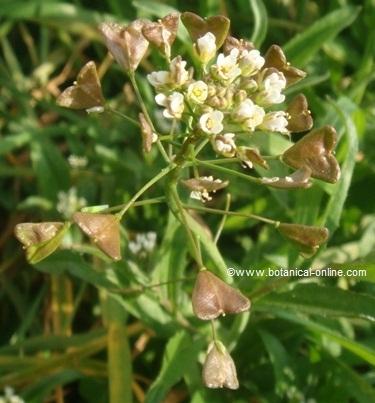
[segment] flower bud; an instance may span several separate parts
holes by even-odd
[[[304,255],[309,256],[313,255],[317,250],[321,244],[325,243],[328,239],[329,233],[328,229],[324,227],[311,226],[298,224],[280,223],[277,228],[280,233],[295,244],[301,251]]]
[[[243,102],[247,97],[247,92],[244,90],[241,90],[237,91],[234,95],[235,101],[239,103]]]
[[[94,61],[90,61],[84,65],[78,74],[76,82],[71,86],[67,88],[61,93],[57,99],[57,104],[63,107],[74,109],[83,109],[102,108],[105,102],[102,93],[100,82]]]
[[[192,300],[193,310],[195,314],[199,319],[206,320],[214,319],[221,315],[238,313],[246,311],[250,309],[250,301],[238,290],[228,285],[216,276],[207,270],[206,269],[199,271],[193,291]]]
[[[199,59],[203,65],[205,65],[215,57],[216,53],[216,48],[215,37],[211,32],[207,32],[203,37],[198,38],[196,45],[196,49]]]
[[[209,345],[205,361],[203,366],[203,370],[202,374],[203,382],[208,388],[220,388],[225,387],[233,390],[238,389],[239,385],[237,377],[236,368],[233,360],[227,351],[224,345],[219,341],[214,341]]]
[[[331,183],[336,183],[340,176],[340,168],[336,159],[332,153],[335,147],[337,140],[337,135],[335,129],[331,126],[327,125],[319,129],[315,129],[306,135],[291,147],[285,151],[282,158],[285,163],[294,168],[308,167],[311,171],[311,176],[318,179]]]
[[[208,94],[208,87],[206,83],[202,81],[198,81],[191,83],[188,88],[187,95],[188,99],[198,104],[202,104],[206,101]]]
[[[108,256],[115,260],[121,260],[120,243],[120,227],[118,218],[114,215],[108,214],[92,213],[76,212],[73,216],[74,221],[89,238]]]

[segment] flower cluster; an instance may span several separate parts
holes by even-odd
[[[217,54],[216,36],[210,31],[197,39],[194,48],[202,69],[195,74],[192,69],[187,69],[187,62],[177,55],[169,64],[169,70],[157,71],[148,75],[148,80],[157,92],[155,99],[156,103],[164,108],[163,114],[165,118],[182,121],[189,125],[193,131],[198,132],[203,136],[208,136],[216,153],[225,157],[237,157],[242,159],[243,154],[237,145],[236,133],[246,133],[250,134],[256,130],[288,134],[291,114],[276,107],[285,101],[284,91],[288,83],[287,79],[283,72],[273,66],[266,54],[264,58],[256,48],[249,42],[239,41],[229,36],[224,44],[222,53]],[[279,58],[284,61],[285,57],[278,47]],[[304,73],[298,70],[298,74],[302,77]]]

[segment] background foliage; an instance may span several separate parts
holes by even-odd
[[[136,401],[195,402],[373,402],[375,373],[374,293],[375,269],[375,222],[373,194],[375,163],[375,93],[374,83],[375,1],[242,0],[166,1],[74,0],[70,1],[2,0],[0,6],[0,283],[0,387],[11,386],[28,402],[58,401],[102,403],[108,401],[108,377],[118,376],[106,362],[107,334],[115,317],[128,325],[121,337],[129,342],[130,350],[119,351],[119,357],[130,357],[133,369],[132,386]],[[123,234],[124,259],[115,264],[103,259],[74,228],[63,250],[31,268],[12,234],[15,224],[22,221],[60,220],[77,201],[71,188],[88,204],[122,204],[163,166],[156,150],[147,156],[142,154],[140,134],[129,122],[107,115],[88,115],[58,108],[54,101],[60,90],[70,84],[83,64],[90,59],[102,64],[104,94],[113,107],[136,117],[138,109],[128,83],[118,65],[111,66],[96,26],[102,20],[113,19],[126,23],[137,17],[160,18],[173,9],[194,11],[203,16],[225,13],[232,21],[232,35],[252,39],[264,52],[271,43],[282,45],[292,63],[308,72],[308,78],[288,90],[290,96],[302,89],[309,101],[316,127],[328,123],[336,126],[341,140],[336,153],[342,168],[342,179],[334,186],[316,181],[311,189],[291,192],[271,190],[245,184],[239,179],[231,180],[232,209],[259,214],[285,221],[328,226],[332,235],[327,248],[323,248],[314,259],[302,260],[295,249],[270,228],[251,220],[229,217],[218,245],[207,241],[205,250],[207,265],[220,273],[226,268],[325,267],[367,269],[367,277],[315,278],[236,278],[232,280],[254,301],[251,313],[221,320],[218,332],[236,362],[241,386],[238,391],[213,391],[202,388],[199,368],[209,339],[210,326],[193,318],[190,301],[195,269],[189,258],[185,233],[163,204],[132,208],[126,216]],[[128,245],[137,233],[157,232],[157,247],[151,252],[133,254]],[[150,107],[154,98],[145,81],[145,73],[160,68],[161,58],[153,53],[142,65],[137,74]],[[288,141],[280,136],[258,138],[264,149],[284,150]],[[191,50],[186,33],[181,29],[176,52],[188,58]],[[87,165],[79,167],[67,158],[72,155],[87,157]],[[220,218],[206,215],[203,219],[215,230]],[[158,185],[149,192],[150,197],[162,196],[164,187]],[[212,202],[213,207],[222,208],[225,202],[223,193]],[[113,309],[105,313],[104,297],[114,301]],[[158,288],[148,285],[181,280]],[[130,358],[123,365],[125,375],[129,370]]]

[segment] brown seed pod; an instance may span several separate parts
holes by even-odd
[[[64,223],[60,222],[43,222],[39,223],[21,223],[16,225],[15,230],[15,235],[18,240],[26,247],[40,243],[49,240],[55,236],[59,230],[63,227]]]
[[[306,76],[305,72],[297,68],[290,65],[287,61],[286,57],[284,53],[280,47],[276,45],[272,45],[267,51],[265,55],[265,61],[264,68],[275,68],[283,73],[287,81],[287,86],[295,83],[302,79]]]
[[[154,45],[163,53],[169,58],[170,56],[170,49],[176,38],[179,22],[179,13],[175,12],[170,14],[169,14],[157,22],[145,22],[142,31],[143,34],[148,41]]]
[[[258,149],[242,146],[241,146],[237,148],[236,154],[238,158],[240,158],[244,166],[252,169],[254,164],[258,165],[266,169],[270,168],[269,167],[266,161],[267,160],[264,160],[260,154]]]
[[[74,222],[78,224],[82,231],[86,233],[101,250],[110,257],[115,260],[121,260],[120,243],[120,232],[119,221],[116,216],[109,214],[92,213],[76,212],[73,216]]]
[[[24,246],[26,250],[26,256],[29,263],[34,264],[42,260],[54,252],[59,247],[64,236],[70,225],[70,223],[55,222],[44,222],[40,223],[20,223],[15,228],[15,236]]]
[[[299,94],[291,101],[287,109],[287,113],[289,114],[288,126],[287,127],[290,132],[299,132],[306,131],[311,129],[313,125],[313,121],[310,110],[308,109],[308,105],[306,97],[302,94]]]
[[[152,150],[151,149],[153,142],[154,134],[150,125],[143,113],[139,113],[139,120],[141,129],[142,143],[143,148],[144,152],[148,153]]]
[[[215,341],[210,344],[207,353],[203,367],[202,376],[204,385],[209,388],[220,388],[225,387],[233,390],[238,389],[239,385],[237,377],[236,368],[233,360],[227,351],[224,345],[219,341]]]
[[[210,32],[215,36],[216,40],[216,45],[217,49],[222,46],[227,36],[229,29],[230,25],[230,21],[227,17],[220,15],[216,16],[212,16],[208,18],[204,19],[194,13],[190,12],[185,12],[181,14],[181,20],[189,33],[193,41],[195,42],[201,37]]]
[[[238,39],[229,35],[228,35],[225,41],[223,46],[223,50],[225,54],[229,54],[230,53],[232,49],[238,49],[241,53],[241,51],[245,50],[249,51],[255,49],[255,47],[253,43],[242,39]]]
[[[216,192],[218,190],[225,188],[230,183],[227,181],[215,180],[211,180],[207,178],[203,177],[199,178],[193,178],[181,181],[185,186],[191,190],[202,191],[212,192]]]
[[[309,188],[311,185],[310,179],[311,177],[311,172],[310,168],[306,167],[302,167],[289,176],[284,177],[262,178],[262,183],[268,186],[276,188],[286,189],[305,188]]]
[[[193,292],[192,299],[192,304],[194,313],[199,319],[206,320],[214,319],[221,315],[238,313],[246,311],[250,309],[250,300],[243,295],[240,291],[230,286],[213,274],[207,270],[203,270],[198,273]]]
[[[337,135],[335,129],[331,126],[328,125],[321,128],[313,130],[287,150],[283,154],[282,158],[284,162],[294,168],[298,169],[304,167],[310,168],[312,177],[331,183],[336,183],[340,176],[340,168],[337,161],[332,152],[336,145],[337,139]]]
[[[76,82],[71,86],[67,88],[61,93],[57,99],[57,104],[63,107],[74,109],[87,109],[104,106],[105,101],[102,94],[100,82],[94,61],[90,61],[85,64],[78,74]]]
[[[149,42],[142,34],[142,30],[146,22],[142,20],[136,20],[129,25],[125,27],[115,23],[105,23],[101,24],[100,28],[105,40],[107,48],[119,65],[127,71],[135,71],[145,54],[148,48]]]
[[[328,229],[324,227],[310,226],[306,225],[285,223],[280,223],[277,228],[280,233],[295,244],[301,251],[304,255],[309,256],[313,255],[317,250],[321,244],[325,243],[328,239],[329,233]]]

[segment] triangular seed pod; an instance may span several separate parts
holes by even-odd
[[[265,61],[264,68],[275,68],[283,73],[287,81],[287,86],[295,83],[302,79],[306,76],[305,72],[297,68],[292,66],[288,63],[284,53],[280,47],[276,45],[272,45],[268,50],[265,55]]]
[[[273,178],[264,177],[261,179],[263,184],[271,187],[283,189],[292,189],[305,188],[309,188],[312,184],[310,180],[311,176],[311,172],[310,168],[306,167],[302,167],[289,176],[283,177],[271,177]]]
[[[280,233],[295,244],[301,251],[304,255],[311,256],[316,252],[320,245],[326,242],[329,236],[329,232],[327,228],[323,227],[311,226],[299,224],[281,223],[277,228]]]
[[[59,246],[66,232],[70,228],[70,223],[54,222],[43,222],[41,223],[20,223],[15,228],[15,235],[19,241],[23,244],[26,250],[26,256],[29,263],[34,264],[42,260],[54,252]]]
[[[86,233],[101,250],[110,257],[115,260],[121,260],[120,243],[120,226],[118,218],[114,215],[108,214],[76,212],[73,216],[74,222],[78,224],[82,231]]]
[[[285,163],[294,168],[298,169],[306,166],[310,168],[312,177],[331,183],[336,183],[340,176],[340,168],[335,158],[332,153],[335,147],[337,140],[337,135],[335,129],[331,126],[326,126],[314,130],[309,133],[287,150],[284,153],[282,158]]]
[[[306,97],[302,94],[298,94],[288,105],[287,112],[289,116],[287,129],[291,132],[301,132],[306,131],[311,129],[313,125],[313,121],[310,110],[308,109],[308,105]]]
[[[207,270],[201,270],[198,274],[194,288],[192,298],[193,311],[197,317],[203,320],[209,320],[214,319],[221,315],[238,313],[246,311],[250,309],[250,300],[243,295],[240,291],[230,286],[213,274]]]
[[[203,383],[209,388],[220,388],[225,387],[233,390],[238,389],[239,385],[237,377],[236,368],[233,360],[227,351],[224,345],[219,341],[215,341],[210,344],[204,364],[202,373]]]
[[[76,82],[71,86],[67,88],[61,93],[57,99],[57,104],[63,107],[74,109],[88,109],[103,106],[105,102],[102,93],[100,81],[97,73],[94,61],[90,61],[85,64],[78,74]]]
[[[196,42],[199,38],[204,36],[206,33],[211,32],[215,36],[216,40],[216,46],[218,50],[223,44],[227,36],[229,29],[230,25],[230,21],[227,17],[220,15],[216,16],[212,16],[208,18],[204,19],[197,15],[191,12],[184,12],[181,16],[181,20],[189,33],[193,41]]]

